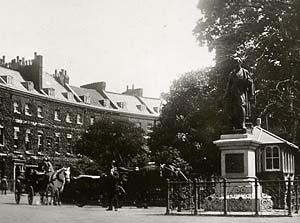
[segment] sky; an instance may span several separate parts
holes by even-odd
[[[34,52],[43,55],[43,61],[44,70],[53,74],[55,69],[66,69],[70,78],[70,85],[80,86],[91,82],[105,81],[107,91],[121,92],[125,91],[127,86],[144,89],[144,96],[151,97],[159,97],[162,92],[167,92],[173,80],[183,73],[193,70],[197,70],[213,64],[214,54],[198,45],[192,31],[201,15],[200,11],[197,7],[198,0],[53,0],[49,1],[41,0],[0,0],[1,5],[0,12],[0,24],[1,28],[0,43],[0,56],[5,55],[8,60],[18,56],[32,59]]]

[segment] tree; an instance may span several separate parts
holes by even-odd
[[[210,77],[213,73],[209,69],[195,72],[189,72],[183,75],[177,80],[175,80],[170,88],[170,93],[167,99],[167,102],[163,108],[159,120],[158,125],[154,128],[149,140],[150,149],[156,161],[161,162],[163,161],[169,164],[185,166],[187,161],[193,168],[194,172],[210,175],[215,172],[218,172],[219,166],[219,153],[217,149],[213,144],[213,140],[218,139],[221,126],[220,106],[216,102],[216,91],[215,84]]]
[[[85,155],[97,163],[103,171],[107,171],[111,164],[112,160],[116,161],[117,165],[127,168],[132,168],[136,166],[143,166],[149,159],[149,152],[145,146],[144,132],[142,128],[138,127],[132,122],[128,120],[109,116],[107,115],[98,120],[95,124],[90,126],[86,133],[84,133],[81,140],[79,140],[76,146],[76,152],[80,154]]]
[[[300,88],[298,71],[300,67],[300,56],[299,52],[300,46],[300,1],[296,0],[243,0],[239,1],[229,0],[200,0],[198,6],[202,14],[194,30],[197,39],[201,45],[208,45],[211,50],[215,49],[216,55],[216,65],[215,69],[225,80],[228,73],[226,69],[226,62],[229,56],[238,56],[244,60],[243,66],[252,71],[257,91],[256,99],[257,99],[254,116],[261,117],[264,121],[264,125],[276,133],[282,135],[295,142],[300,142],[299,125],[300,97],[299,93]],[[218,87],[224,90],[224,86],[220,85]]]

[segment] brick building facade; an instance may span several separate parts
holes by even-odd
[[[143,128],[147,133],[155,123],[159,115],[160,105],[160,99],[143,97],[143,91],[141,88],[135,89],[128,89],[122,93],[117,93],[106,91],[106,82],[98,82],[89,84],[79,87],[69,85],[69,78],[65,70],[55,71],[53,75],[43,71],[43,57],[34,53],[34,59],[28,61],[23,58],[18,57],[9,63],[5,63],[5,56],[0,61],[0,176],[7,175],[12,181],[16,176],[17,172],[21,170],[24,164],[37,159],[45,155],[52,157],[61,157],[72,156],[72,147],[85,130],[102,116],[111,115],[126,118]]]

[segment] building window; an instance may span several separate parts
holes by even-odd
[[[55,133],[55,147],[58,151],[60,147],[60,133]]]
[[[120,108],[125,109],[127,108],[127,106],[126,102],[117,102],[117,104]]]
[[[2,125],[0,125],[0,145],[4,145],[4,129]]]
[[[42,132],[38,132],[38,151],[42,151],[43,149],[43,133]]]
[[[14,103],[13,101],[13,109],[14,113],[16,113],[20,114],[20,110],[19,103],[15,101]]]
[[[141,111],[145,111],[146,110],[146,106],[141,104],[140,105],[136,105],[137,109]]]
[[[280,161],[279,152],[279,147],[277,146],[267,146],[265,150],[266,154],[265,158],[266,164],[266,170],[279,170],[279,159]]]
[[[82,114],[77,114],[77,124],[83,124],[83,118]]]
[[[39,118],[43,118],[43,108],[40,106],[38,106],[37,109],[37,117]]]
[[[148,132],[152,132],[153,127],[153,123],[152,122],[148,122],[150,123],[147,123],[147,130]]]
[[[60,118],[60,114],[59,110],[55,110],[54,113],[54,120],[57,121],[61,121]]]
[[[14,138],[14,148],[18,148],[18,147],[19,142],[18,144],[19,137],[19,130],[20,132],[19,127],[14,127],[14,136],[13,134]]]
[[[91,116],[90,119],[90,125],[94,125],[95,121],[95,117]]]
[[[142,123],[141,122],[137,122],[136,125],[136,127],[141,128],[142,127]]]
[[[25,115],[29,116],[33,115],[31,113],[30,105],[26,103],[25,106]]]
[[[72,134],[67,134],[66,139],[67,137],[66,142],[66,144],[69,151],[71,151],[71,146],[72,138]]]
[[[31,137],[31,133],[30,129],[27,129],[25,133],[25,142],[26,150],[30,150],[30,145]]]
[[[68,112],[66,115],[66,122],[68,123],[72,123],[70,114]]]
[[[51,149],[52,147],[52,138],[51,137],[47,137],[46,140],[46,145],[48,149]]]

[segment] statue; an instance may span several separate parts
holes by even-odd
[[[245,124],[246,120],[250,117],[251,109],[250,105],[253,99],[254,93],[254,85],[250,75],[249,71],[241,67],[241,60],[238,58],[230,58],[230,65],[231,71],[229,74],[229,79],[225,95],[225,114],[227,118],[228,122],[227,126],[229,131],[238,132],[236,131],[241,131],[245,132],[246,129]]]

